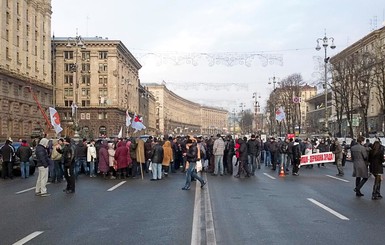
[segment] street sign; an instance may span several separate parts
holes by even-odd
[[[302,101],[301,97],[293,97],[293,103],[301,103]]]

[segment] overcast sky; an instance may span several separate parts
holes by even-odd
[[[76,32],[83,37],[99,36],[122,41],[143,66],[139,74],[142,83],[158,83],[165,81],[169,89],[181,96],[199,103],[239,110],[242,102],[249,108],[253,105],[253,92],[261,96],[260,103],[264,103],[273,86],[268,84],[269,78],[276,77],[282,79],[293,73],[301,73],[305,82],[314,85],[321,75],[316,57],[324,57],[323,50],[316,52],[316,38],[324,37],[325,29],[327,36],[335,39],[336,50],[328,49],[328,56],[332,56],[384,24],[385,4],[384,0],[219,0],[64,0],[52,0],[52,31],[55,36],[76,36]],[[227,62],[209,63],[212,56],[227,59],[237,58],[242,62],[244,57],[250,57],[247,63]],[[279,59],[272,59],[266,64],[266,57]]]

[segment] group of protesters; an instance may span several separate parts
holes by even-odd
[[[289,174],[291,166],[292,175],[299,176],[299,171],[301,156],[316,153],[330,152],[334,154],[335,164],[339,173],[335,174],[340,177],[344,176],[343,168],[346,162],[348,151],[351,151],[353,166],[353,177],[356,177],[356,186],[354,190],[357,196],[364,196],[360,191],[367,180],[369,175],[368,166],[371,174],[375,175],[375,183],[372,196],[374,200],[381,198],[380,191],[382,168],[382,163],[384,159],[384,148],[378,140],[372,144],[368,141],[364,142],[364,138],[360,137],[349,145],[344,141],[340,143],[337,138],[306,139],[280,138],[271,137],[266,140],[262,140],[259,135],[252,134],[250,138],[237,136],[234,140],[231,135],[219,135],[208,137],[179,136],[159,138],[150,136],[144,141],[140,137],[91,140],[83,139],[76,143],[69,138],[49,140],[45,138],[41,139],[38,145],[43,145],[49,159],[48,163],[41,164],[41,151],[37,146],[35,151],[40,175],[52,183],[59,183],[66,179],[67,183],[66,193],[75,193],[75,181],[79,174],[84,174],[92,178],[98,175],[106,179],[116,179],[135,178],[139,175],[144,179],[149,172],[151,181],[156,181],[168,176],[169,173],[181,172],[186,173],[187,179],[183,190],[190,189],[191,178],[200,180],[202,188],[206,183],[196,172],[204,171],[214,176],[230,175],[237,178],[254,176],[256,172],[264,165],[274,171],[278,170],[281,175],[283,170],[285,175]],[[23,157],[22,162],[32,154],[25,140],[20,148],[13,153]],[[2,150],[3,159],[9,157],[6,149],[12,149],[11,142],[7,141]],[[22,178],[28,177],[27,164],[22,164]],[[38,178],[37,195],[43,195],[47,189],[38,187],[41,180]],[[5,161],[8,168],[13,166],[8,166],[10,161]],[[358,147],[362,154],[356,153]],[[308,169],[314,165],[306,165]],[[42,169],[48,173],[41,173]],[[324,166],[323,162],[318,167]]]

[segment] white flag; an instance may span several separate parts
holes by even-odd
[[[284,120],[285,120],[286,115],[285,114],[284,110],[281,106],[276,112],[276,120],[280,122]]]
[[[55,108],[49,107],[50,117],[51,123],[54,128],[54,129],[56,133],[57,134],[61,132],[63,130],[60,124],[60,118],[58,113]]]
[[[132,119],[129,114],[128,109],[126,112],[126,127],[129,127],[131,124],[131,119]]]
[[[78,107],[75,103],[72,103],[71,106],[72,112],[72,116],[74,116],[76,111]]]
[[[118,138],[122,138],[123,137],[122,126],[118,135]]]
[[[133,121],[132,122],[131,127],[135,129],[134,133],[143,129],[146,129],[146,127],[144,126],[142,117],[140,117],[135,114],[134,117]]]

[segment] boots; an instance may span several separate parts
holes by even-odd
[[[372,199],[373,200],[377,200],[383,197],[381,196],[380,192],[381,178],[381,175],[376,175],[375,177],[375,181],[373,186]]]
[[[116,179],[116,177],[114,177],[112,172],[110,172],[109,175],[110,177],[108,178],[112,179]]]

